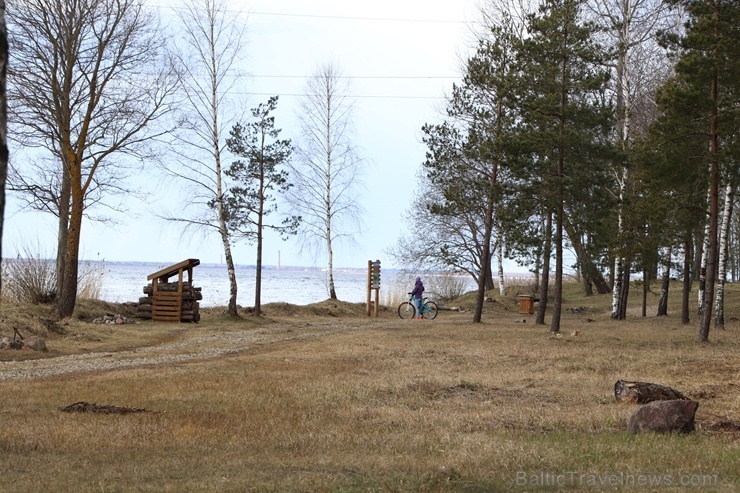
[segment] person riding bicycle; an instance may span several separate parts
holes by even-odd
[[[418,275],[415,279],[415,285],[411,293],[413,300],[414,305],[416,309],[416,319],[422,319],[422,296],[425,289],[421,279]]]

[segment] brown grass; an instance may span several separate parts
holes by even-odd
[[[697,491],[736,491],[740,478],[740,417],[738,320],[729,321],[725,330],[712,330],[709,343],[696,343],[697,325],[683,326],[676,311],[663,318],[631,316],[626,322],[610,321],[607,297],[583,298],[573,285],[567,293],[567,308],[584,307],[585,313],[566,312],[560,337],[551,337],[546,326],[534,326],[531,317],[517,314],[514,288],[508,297],[488,304],[483,324],[471,324],[471,313],[441,312],[436,321],[401,321],[390,307],[377,319],[366,319],[363,306],[329,301],[304,308],[283,304],[267,305],[265,320],[231,320],[212,309],[198,325],[145,323],[106,330],[75,319],[66,335],[52,334],[48,344],[59,355],[92,350],[74,343],[72,333],[88,335],[99,351],[150,344],[197,334],[254,331],[272,339],[239,354],[212,360],[17,382],[0,382],[0,491],[29,492],[149,491],[153,492],[342,491],[678,491],[682,481]],[[615,403],[612,387],[618,378],[667,384],[700,402],[697,433],[689,435],[626,435],[626,421],[636,406]],[[60,412],[59,407],[80,401],[147,409],[156,412],[124,415]],[[740,292],[731,285],[726,317],[738,317]],[[660,485],[646,488],[646,481],[659,481]],[[458,302],[469,307],[470,298]]]

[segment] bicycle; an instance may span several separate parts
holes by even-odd
[[[411,319],[416,317],[416,309],[411,296],[408,301],[401,303],[398,308],[398,314],[401,319]],[[438,306],[434,301],[430,301],[426,298],[423,298],[423,302],[421,306],[421,314],[424,319],[435,319],[438,313]]]

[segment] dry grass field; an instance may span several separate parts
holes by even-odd
[[[12,337],[12,326],[48,333],[48,353],[0,350],[0,492],[317,492],[738,491],[740,480],[740,286],[729,286],[725,330],[712,329],[709,343],[697,343],[698,321],[681,326],[677,286],[669,317],[654,318],[657,294],[649,294],[649,317],[641,318],[636,287],[627,322],[610,321],[608,297],[583,297],[574,285],[568,286],[561,335],[553,337],[529,315],[518,315],[514,287],[506,298],[487,303],[483,324],[472,324],[472,312],[441,311],[435,321],[402,321],[391,307],[382,310],[379,319],[365,317],[364,306],[329,301],[310,306],[266,305],[264,318],[227,319],[219,310],[206,310],[200,324],[142,323],[116,326],[89,323],[94,314],[119,308],[89,302],[78,309],[78,319],[54,326],[37,308],[0,306],[0,335]],[[636,405],[616,403],[612,387],[619,378],[667,384],[699,402],[696,433],[688,435],[626,434],[626,422]],[[60,408],[82,401],[141,413],[63,412]],[[123,365],[74,370],[74,360],[84,357]],[[33,377],[35,364],[58,368],[58,374]],[[470,295],[454,304],[471,308]]]

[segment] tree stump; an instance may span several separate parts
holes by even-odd
[[[655,401],[676,400],[688,400],[681,392],[666,386],[647,382],[624,381],[620,379],[615,384],[614,389],[615,399],[619,402],[643,404]]]

